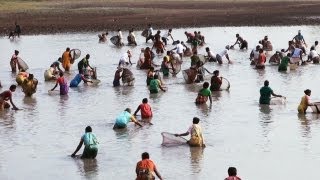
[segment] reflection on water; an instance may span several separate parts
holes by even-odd
[[[206,37],[207,44],[198,50],[198,54],[204,54],[206,45],[215,53],[221,52],[226,45],[234,42],[234,36],[237,32],[249,42],[249,50],[230,50],[229,54],[233,64],[225,64],[207,63],[203,66],[210,71],[219,70],[221,76],[227,78],[232,85],[229,91],[212,92],[213,103],[199,106],[195,105],[194,101],[202,85],[186,85],[181,72],[176,76],[162,79],[169,91],[150,95],[146,83],[146,72],[139,70],[134,66],[128,67],[135,75],[135,86],[112,88],[113,78],[120,56],[129,49],[133,50],[132,63],[138,60],[141,48],[152,47],[151,43],[146,44],[143,37],[137,35],[138,46],[117,48],[109,42],[102,44],[97,42],[97,33],[24,36],[19,40],[11,42],[6,38],[0,38],[0,79],[3,86],[2,91],[6,90],[15,80],[15,75],[10,72],[9,61],[15,49],[20,50],[20,57],[28,63],[30,70],[39,81],[37,92],[30,98],[25,97],[19,88],[13,94],[13,102],[23,110],[17,111],[7,110],[0,113],[0,179],[113,179],[126,180],[135,178],[134,168],[142,153],[147,151],[165,179],[182,179],[186,180],[207,179],[223,179],[230,164],[236,166],[244,179],[285,179],[289,177],[294,180],[318,178],[317,170],[320,151],[320,125],[319,116],[308,111],[307,115],[297,115],[297,108],[304,90],[308,88],[312,90],[312,98],[319,99],[320,95],[318,82],[316,77],[320,76],[319,65],[310,64],[286,73],[279,73],[276,66],[266,65],[265,70],[258,70],[251,66],[248,59],[250,51],[257,45],[257,41],[267,34],[276,51],[287,47],[287,42],[301,29],[308,45],[318,40],[320,27],[239,27],[199,28]],[[90,65],[98,67],[98,77],[102,82],[97,86],[81,85],[77,88],[72,88],[67,96],[60,96],[58,90],[49,95],[48,91],[54,86],[55,82],[44,82],[43,73],[57,57],[60,57],[67,46],[80,49],[82,53],[81,58],[90,53]],[[203,150],[186,146],[167,148],[161,146],[161,132],[185,132],[195,116],[200,118],[207,147]],[[153,111],[152,125],[146,124],[141,129],[130,123],[127,129],[114,131],[112,127],[116,116],[126,108],[136,109],[142,99],[147,97]],[[96,160],[86,161],[79,159],[74,160],[65,156],[71,154],[83,133],[83,127],[91,125],[99,141],[99,153]],[[259,90],[266,79],[270,81],[270,85],[276,94],[287,96],[287,104],[275,106],[258,106]],[[185,41],[184,29],[174,29],[173,38]],[[70,74],[65,74],[69,82],[77,73],[77,60],[73,66]],[[182,70],[189,68],[191,61],[187,58],[183,59]],[[163,56],[155,56],[155,63],[160,64]],[[169,45],[167,50],[175,47]],[[191,32],[196,29],[186,29]],[[273,54],[269,53],[267,59]],[[281,163],[273,163],[277,160]],[[204,78],[209,80],[210,76]]]
[[[75,159],[75,162],[78,167],[79,171],[81,174],[81,175],[86,177],[87,178],[91,179],[97,177],[99,175],[98,170],[98,163],[97,159]]]
[[[204,148],[200,147],[190,147],[190,153],[191,167],[193,174],[197,174],[201,172],[202,167],[202,163],[203,155]]]

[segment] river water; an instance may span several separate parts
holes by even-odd
[[[131,67],[136,79],[135,87],[112,88],[112,82],[119,58],[129,48],[134,51],[133,62],[137,61],[140,48],[149,46],[140,35],[137,35],[138,46],[117,48],[109,42],[104,44],[98,43],[97,33],[24,36],[19,40],[12,42],[5,38],[0,38],[0,77],[4,91],[16,80],[10,71],[9,60],[15,49],[20,50],[20,57],[28,63],[30,70],[39,81],[37,93],[31,98],[26,98],[19,88],[14,94],[13,99],[17,106],[24,110],[16,111],[5,111],[0,113],[0,179],[135,179],[135,165],[140,159],[141,153],[147,151],[156,164],[164,179],[222,179],[227,176],[227,167],[232,166],[237,167],[239,176],[248,180],[290,179],[294,180],[318,178],[317,167],[320,161],[320,125],[319,116],[310,112],[303,116],[299,116],[296,110],[305,89],[312,89],[312,99],[317,100],[320,96],[318,80],[320,73],[318,65],[304,66],[288,73],[278,73],[277,67],[268,65],[265,70],[258,71],[249,65],[249,53],[259,40],[268,35],[276,50],[287,47],[287,42],[301,29],[304,36],[310,47],[315,40],[319,40],[319,26],[291,27],[222,27],[198,28],[206,37],[207,46],[212,47],[214,52],[221,52],[225,45],[234,42],[236,32],[248,40],[250,50],[246,51],[231,50],[229,54],[234,63],[220,65],[208,63],[204,66],[211,71],[218,69],[221,75],[231,82],[231,90],[213,93],[213,106],[196,106],[194,102],[198,89],[192,85],[185,85],[182,74],[164,80],[169,90],[156,96],[150,96],[145,83],[146,72]],[[54,86],[54,82],[44,82],[43,71],[62,54],[66,47],[77,48],[82,51],[81,59],[88,52],[91,56],[90,63],[98,68],[98,77],[101,81],[100,86],[86,86],[82,84],[77,89],[71,89],[68,96],[48,95],[48,90]],[[200,117],[207,146],[204,150],[185,146],[173,147],[161,147],[161,132],[183,133],[188,129],[194,116]],[[144,97],[148,97],[154,113],[153,124],[138,128],[130,125],[127,131],[117,132],[112,130],[115,117],[128,106],[134,111]],[[91,125],[100,143],[97,160],[86,160],[74,159],[69,156],[75,149],[87,125]],[[270,82],[270,86],[276,94],[287,96],[287,105],[265,106],[258,106],[259,89],[267,78]],[[184,29],[174,29],[173,34],[175,39],[185,40]],[[72,75],[66,76],[70,80],[76,73],[76,64],[72,68]],[[183,69],[189,67],[190,61],[186,57]],[[202,54],[206,51],[204,46],[197,51]]]

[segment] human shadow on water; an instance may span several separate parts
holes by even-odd
[[[81,155],[80,155],[75,158],[75,163],[77,164],[79,171],[81,174],[83,176],[91,179],[98,175],[98,163],[97,159],[81,159]]]
[[[191,169],[193,172],[194,173],[196,174],[201,172],[202,166],[201,168],[202,163],[204,148],[202,147],[189,147],[190,151]]]
[[[120,87],[115,87],[113,88],[116,96],[119,97],[119,96],[123,96],[123,95],[127,96],[131,95],[132,91],[133,93],[134,86],[118,86]]]

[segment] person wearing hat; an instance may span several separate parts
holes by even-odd
[[[220,53],[216,55],[216,58],[219,64],[222,64],[223,63],[222,58],[225,56],[227,59],[229,63],[230,64],[231,64],[231,60],[229,59],[228,50],[230,49],[229,45],[227,45],[224,50]]]
[[[260,96],[259,103],[261,104],[265,104],[269,105],[270,104],[271,96],[272,95],[276,97],[283,97],[280,95],[274,94],[273,90],[269,87],[269,82],[267,79],[264,83],[264,88],[263,86],[260,90]]]
[[[215,74],[211,77],[211,81],[210,90],[213,91],[219,91],[222,83],[222,77],[219,77],[219,70],[216,70],[212,73]]]
[[[132,55],[131,50],[127,50],[127,52],[123,54],[120,58],[119,62],[118,67],[122,67],[126,65],[130,65],[128,64],[132,65],[131,59]],[[128,58],[128,62],[127,60]]]
[[[236,34],[236,38],[237,38],[236,42],[234,43],[235,44],[231,46],[234,47],[234,45],[238,44],[239,44],[239,46],[241,50],[244,49],[248,49],[248,45],[247,41],[242,38],[239,34]]]
[[[140,126],[141,128],[142,126],[135,118],[131,113],[131,109],[129,108],[127,108],[117,116],[116,119],[113,129],[121,129],[126,128],[128,123],[130,122],[134,122],[135,124]]]

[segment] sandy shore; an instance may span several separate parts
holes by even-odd
[[[36,1],[18,1],[0,0],[0,34],[5,35],[14,28],[14,22],[16,21],[20,24],[23,34],[43,34],[73,32],[104,31],[110,31],[122,28],[124,31],[133,27],[137,30],[144,29],[147,24],[151,23],[155,29],[164,28],[218,26],[249,26],[256,25],[260,26],[279,25],[320,25],[320,1],[274,1],[270,0],[256,1],[221,1],[217,0],[211,1],[163,1],[142,1],[122,0],[118,1],[106,0],[74,1],[76,0]]]

